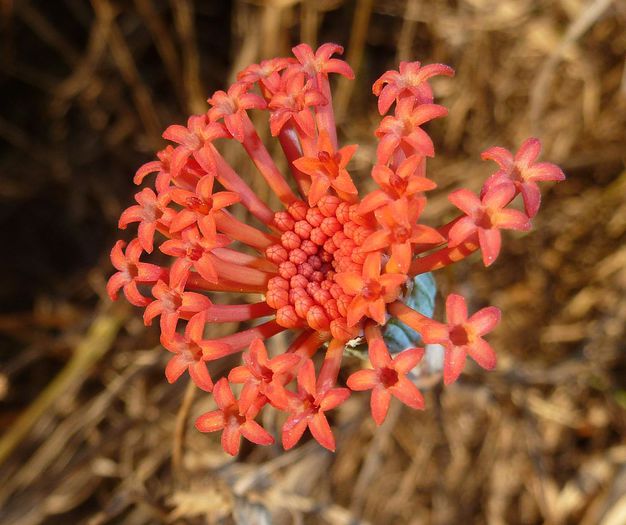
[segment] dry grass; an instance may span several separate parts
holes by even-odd
[[[0,321],[0,428],[0,520],[3,524],[78,523],[96,524],[211,523],[447,524],[451,523],[620,525],[626,523],[626,197],[626,2],[618,0],[433,0],[356,0],[199,2],[166,0],[36,2],[0,1],[1,45],[0,193],[4,239]],[[246,446],[237,461],[222,453],[217,441],[190,428],[194,417],[211,405],[206,396],[162,378],[166,357],[153,331],[144,329],[135,310],[108,303],[103,294],[116,218],[130,200],[132,171],[159,145],[162,127],[205,107],[205,98],[250,61],[285,52],[297,41],[341,41],[358,73],[357,82],[336,85],[336,103],[344,141],[360,142],[356,171],[364,180],[375,150],[372,130],[378,120],[369,87],[376,76],[402,59],[446,62],[457,69],[455,81],[443,80],[434,85],[451,116],[431,127],[439,153],[430,170],[443,191],[429,204],[428,219],[440,221],[448,212],[445,193],[460,184],[476,188],[490,170],[478,160],[481,150],[493,143],[513,147],[532,132],[544,140],[546,157],[564,166],[569,181],[548,189],[533,234],[508,237],[500,261],[488,271],[475,259],[437,276],[441,291],[462,290],[476,307],[488,302],[504,309],[504,321],[492,339],[501,356],[498,370],[487,375],[473,368],[457,386],[427,392],[428,411],[417,414],[395,405],[385,425],[375,430],[364,397],[354,396],[336,416],[339,450],[332,456],[310,441],[290,452]],[[228,157],[237,164],[241,153],[232,150]],[[267,426],[277,425],[268,413]]]

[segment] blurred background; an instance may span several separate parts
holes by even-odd
[[[2,234],[0,285],[0,520],[3,525],[200,523],[443,524],[455,523],[624,525],[626,521],[626,49],[626,3],[622,0],[195,0],[0,0],[0,219]],[[358,78],[333,84],[342,142],[361,144],[353,169],[364,188],[375,152],[374,130],[379,120],[370,84],[402,60],[447,63],[456,69],[456,78],[434,80],[436,100],[450,108],[450,116],[428,126],[438,151],[428,170],[440,188],[427,207],[426,220],[437,225],[452,216],[445,195],[459,185],[477,189],[494,168],[480,161],[480,152],[493,144],[515,149],[530,134],[542,139],[545,159],[562,165],[568,182],[544,187],[544,204],[529,235],[506,235],[502,255],[489,270],[476,257],[436,275],[441,293],[458,291],[469,297],[473,309],[492,303],[503,309],[503,322],[490,339],[500,358],[498,370],[485,374],[472,365],[455,386],[426,392],[427,410],[419,414],[394,404],[385,424],[377,430],[368,414],[367,396],[355,395],[334,417],[338,447],[334,456],[306,439],[293,451],[245,445],[236,461],[222,453],[217,436],[200,434],[191,427],[196,416],[210,408],[209,398],[180,382],[168,386],[162,373],[168,354],[158,346],[158,330],[144,328],[138,309],[108,301],[103,288],[112,270],[107,253],[120,234],[116,226],[120,212],[132,203],[134,170],[162,147],[161,130],[207,108],[206,97],[232,82],[237,71],[252,62],[286,53],[299,41],[313,45],[329,41],[342,44]],[[241,151],[226,152],[236,166]]]

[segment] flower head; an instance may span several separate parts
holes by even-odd
[[[537,163],[539,141],[530,138],[515,156],[501,148],[491,148],[482,154],[499,165],[479,196],[463,188],[451,193],[450,200],[462,213],[451,221],[436,228],[422,223],[421,215],[427,203],[426,193],[437,187],[427,174],[427,158],[435,155],[434,145],[425,128],[430,120],[447,115],[447,109],[435,103],[428,80],[436,75],[452,76],[449,66],[402,62],[398,71],[386,71],[374,85],[381,115],[387,113],[395,103],[394,113],[383,118],[375,134],[379,141],[371,178],[377,186],[367,195],[361,195],[350,172],[357,145],[341,146],[337,138],[329,76],[337,74],[353,79],[351,67],[338,57],[343,48],[328,43],[315,50],[303,43],[293,49],[294,57],[270,59],[247,67],[227,90],[211,95],[207,113],[191,116],[185,125],[171,124],[162,135],[171,143],[138,170],[133,181],[142,185],[154,173],[154,186],[141,189],[119,219],[120,229],[138,222],[137,236],[128,243],[117,241],[110,255],[115,271],[106,288],[114,300],[121,288],[130,303],[143,308],[146,326],[158,317],[162,343],[173,355],[164,372],[171,383],[187,373],[199,388],[211,392],[218,408],[199,417],[195,426],[202,432],[222,431],[222,446],[230,455],[238,453],[241,436],[257,444],[273,444],[274,438],[254,420],[268,404],[287,415],[282,430],[282,446],[292,448],[309,428],[314,439],[332,451],[336,445],[327,414],[348,399],[351,390],[371,390],[372,415],[378,425],[384,420],[392,397],[413,408],[422,409],[425,401],[409,375],[420,362],[424,350],[411,347],[392,357],[385,341],[389,319],[399,320],[418,332],[425,343],[440,343],[446,348],[444,379],[449,384],[461,373],[467,354],[485,369],[494,368],[496,355],[482,337],[498,323],[499,311],[489,306],[468,317],[464,299],[454,293],[447,298],[447,323],[436,322],[404,303],[417,275],[445,267],[481,249],[486,266],[493,263],[500,251],[501,229],[527,230],[539,204],[537,181],[562,179],[562,172],[553,164]],[[261,199],[220,153],[220,141],[238,142],[280,204],[274,209]],[[366,344],[371,367],[351,374],[345,387],[338,383],[345,345],[352,340]],[[264,113],[271,136],[276,138],[287,161],[287,170],[280,170],[249,115],[252,111]],[[241,353],[242,362],[213,383],[207,367],[209,362]],[[279,333],[289,334],[291,343],[276,355],[269,355],[264,341]],[[210,335],[213,323],[248,323],[241,331],[220,337]],[[257,296],[256,302],[231,304],[230,294]],[[525,205],[525,214],[509,206],[520,192]],[[246,210],[260,226],[243,219]]]

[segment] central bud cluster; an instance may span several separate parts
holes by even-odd
[[[358,330],[347,326],[347,309],[355,295],[346,292],[334,278],[338,272],[361,272],[367,253],[361,249],[362,242],[373,232],[364,219],[357,212],[357,205],[331,195],[326,195],[319,200],[316,206],[310,206],[300,200],[290,205],[286,211],[277,212],[274,217],[274,226],[281,232],[280,242],[272,245],[266,249],[266,257],[278,266],[278,275],[269,280],[266,301],[269,306],[277,310],[276,322],[286,328],[309,327],[317,331],[330,331],[333,337],[345,341],[357,335]]]

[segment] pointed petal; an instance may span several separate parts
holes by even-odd
[[[379,426],[383,423],[386,417],[391,399],[391,392],[382,386],[375,387],[372,392],[370,401],[370,405],[372,416],[376,424]]]
[[[320,412],[316,414],[309,420],[308,425],[311,433],[318,443],[329,450],[333,452],[335,451],[335,440],[327,420],[324,414]]]
[[[360,391],[372,389],[379,384],[376,372],[371,369],[366,369],[364,370],[360,370],[350,375],[347,381],[347,386],[354,391]]]
[[[485,194],[482,201],[482,203],[490,208],[502,209],[512,201],[516,193],[515,186],[512,182],[506,180],[499,184],[491,185]]]
[[[500,147],[492,147],[485,150],[481,155],[482,160],[492,160],[496,162],[500,167],[502,169],[507,171],[511,169],[513,165],[513,156],[510,151],[504,148]]]
[[[182,304],[180,310],[184,312],[199,312],[206,309],[211,306],[211,302],[208,297],[198,293],[192,292],[185,292],[183,295]]]
[[[476,233],[477,227],[473,219],[470,217],[465,216],[453,225],[448,234],[448,242],[450,247],[455,247],[467,240]]]
[[[140,293],[136,281],[131,281],[124,286],[124,294],[129,303],[135,306],[142,307],[146,306],[152,302],[149,298],[145,297]]]
[[[466,359],[466,352],[464,347],[451,347],[446,348],[444,360],[444,384],[449,385],[456,381],[464,368]]]
[[[385,303],[382,297],[380,298],[369,302],[367,306],[368,316],[375,321],[380,325],[384,325],[386,321],[386,310]]]
[[[293,416],[287,419],[282,428],[282,443],[285,450],[288,450],[292,448],[298,443],[307,427],[308,422],[306,417],[298,416]]]
[[[247,439],[255,444],[267,446],[274,443],[274,439],[263,427],[253,420],[249,418],[240,428],[241,434]]]
[[[170,384],[175,382],[187,369],[189,363],[184,357],[179,354],[172,357],[169,361],[165,369],[165,373],[167,380]]]
[[[179,144],[183,144],[186,140],[188,135],[190,134],[189,130],[185,127],[181,125],[171,125],[163,132],[162,137],[165,139]]]
[[[196,342],[201,340],[204,335],[204,331],[206,323],[206,316],[204,312],[201,312],[191,317],[191,318],[188,322],[185,330],[185,334],[188,339]]]
[[[400,374],[405,374],[412,370],[421,360],[423,357],[425,352],[424,348],[419,348],[417,347],[404,350],[395,357],[393,361],[393,368]]]
[[[229,424],[224,427],[221,438],[221,442],[223,450],[232,456],[236,456],[238,453],[240,448],[241,436],[240,427],[233,424]]]
[[[515,156],[515,161],[520,167],[525,168],[534,163],[541,153],[541,143],[537,138],[531,137],[522,144]]]
[[[359,215],[363,215],[379,208],[390,202],[390,197],[384,192],[380,190],[375,190],[370,193],[363,198],[359,204],[358,211]]]
[[[316,205],[319,200],[327,193],[330,186],[330,183],[327,177],[321,175],[313,176],[311,187],[309,188],[308,201],[311,206]]]
[[[521,184],[521,192],[526,212],[529,218],[534,217],[538,212],[541,202],[541,194],[538,185],[531,181]]]
[[[107,283],[106,288],[107,293],[112,300],[117,300],[120,288],[121,288],[129,282],[129,276],[122,272],[117,272],[110,277]]]
[[[397,383],[388,389],[392,394],[403,403],[414,409],[423,409],[425,405],[424,399],[421,393],[415,384],[405,377],[400,377]]]
[[[468,313],[466,301],[463,296],[454,293],[448,295],[446,301],[446,320],[449,325],[459,325],[465,323],[468,318]]]
[[[554,164],[542,162],[535,164],[530,168],[522,173],[522,177],[527,181],[560,181],[565,180],[566,177],[561,168]]]
[[[351,327],[358,323],[368,310],[370,304],[361,296],[357,294],[352,300],[348,308],[347,315],[347,323],[348,327]]]
[[[328,391],[323,397],[319,406],[321,411],[331,410],[335,408],[345,402],[350,396],[350,390],[346,388],[335,388]]]
[[[478,196],[469,190],[465,189],[460,189],[452,192],[448,195],[448,200],[467,215],[473,215],[479,212],[482,208],[482,204]]]
[[[522,212],[514,209],[504,209],[498,212],[495,218],[495,223],[498,228],[522,231],[528,231],[531,227],[531,223],[528,216]]]
[[[300,357],[294,354],[284,354],[278,356],[274,358],[270,361],[270,367],[274,372],[276,374],[282,374],[296,368],[300,361]]]
[[[487,370],[491,370],[494,369],[497,363],[497,358],[495,353],[491,346],[483,339],[479,339],[470,344],[467,348],[469,354],[479,366]]]
[[[491,265],[496,259],[500,251],[501,245],[501,235],[499,230],[495,229],[487,229],[479,228],[478,231],[479,242],[482,253],[483,262],[486,267]]]
[[[213,396],[217,404],[220,409],[224,410],[233,405],[237,403],[233,395],[227,379],[222,377],[215,385],[213,391]]]
[[[153,301],[148,305],[144,311],[143,318],[145,326],[150,326],[154,318],[159,315],[163,312],[163,304],[159,300]]]
[[[189,373],[191,378],[196,385],[201,389],[207,392],[211,392],[213,389],[213,382],[210,375],[205,361],[197,361],[189,366]]]
[[[307,359],[302,366],[298,372],[297,378],[298,384],[304,391],[313,396],[315,396],[316,392],[316,382],[314,365],[312,360]]]
[[[487,333],[492,331],[500,321],[501,315],[500,309],[496,307],[486,307],[476,312],[469,318],[468,323],[477,335],[482,336]]]
[[[239,403],[240,413],[245,415],[250,409],[255,410],[254,404],[258,401],[260,396],[262,397],[262,394],[260,394],[259,386],[259,382],[255,380],[250,380],[245,383],[240,393],[239,399]]]
[[[230,383],[237,384],[245,383],[249,379],[253,377],[252,373],[250,371],[247,366],[238,366],[230,370],[228,376],[228,380]]]
[[[211,432],[218,431],[223,429],[225,425],[224,413],[220,410],[216,410],[204,414],[198,417],[195,423],[195,428],[201,432]]]
[[[378,250],[385,248],[389,245],[389,233],[383,230],[379,230],[374,232],[366,238],[361,247],[362,250],[366,252]]]
[[[368,355],[371,362],[373,366],[377,369],[388,367],[391,362],[391,359],[388,348],[382,339],[375,339],[369,343]]]
[[[360,292],[364,284],[363,279],[360,275],[352,272],[343,272],[335,275],[335,281],[340,285],[344,292],[351,295],[356,294]]]

